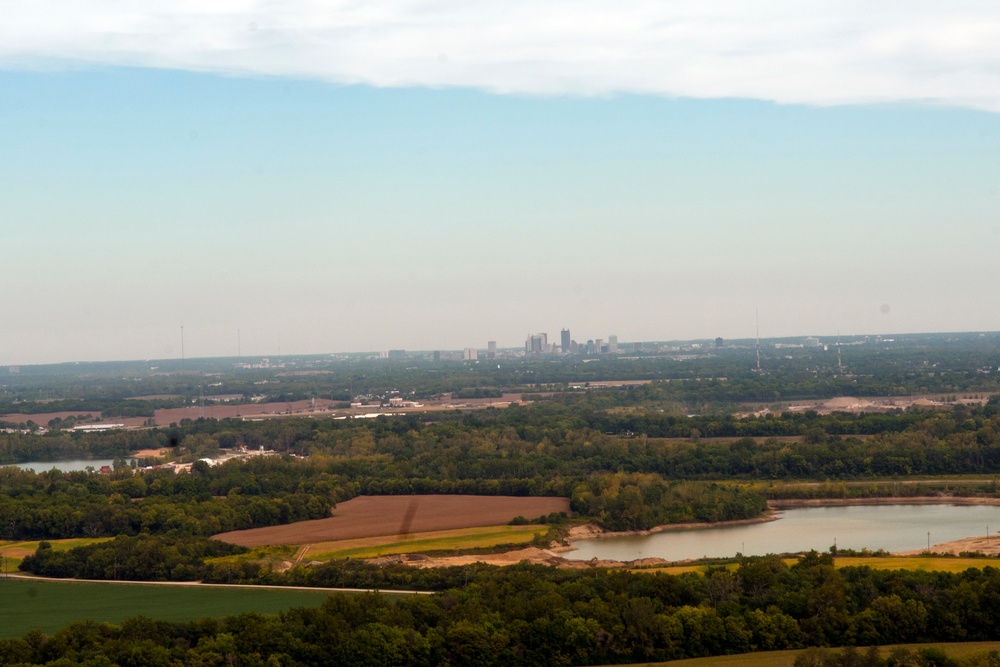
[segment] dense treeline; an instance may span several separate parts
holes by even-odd
[[[201,421],[170,429],[34,436],[7,433],[0,441],[19,449],[46,443],[82,443],[114,454],[160,445],[189,460],[217,453],[220,448],[270,448],[309,455],[306,463],[269,457],[212,468],[197,463],[189,476],[159,470],[137,474],[121,468],[112,476],[52,473],[35,476],[8,469],[0,471],[0,534],[21,539],[167,532],[200,535],[324,516],[331,504],[360,494],[467,493],[486,495],[556,495],[574,498],[574,510],[612,529],[635,529],[679,521],[745,518],[759,512],[763,499],[758,491],[702,484],[682,488],[698,498],[677,497],[679,480],[842,479],[1000,472],[1000,419],[996,400],[983,407],[896,415],[796,415],[753,422],[785,424],[805,430],[800,440],[742,438],[730,441],[614,435],[589,427],[587,414],[550,406],[484,411],[432,423],[411,417],[356,422],[294,419],[265,422]],[[882,431],[867,437],[830,435],[837,426],[875,425]],[[720,425],[743,422],[719,419]]]
[[[268,581],[325,585],[332,581],[360,587],[392,579],[393,587],[436,588],[442,592],[434,596],[414,596],[392,601],[378,595],[332,596],[320,608],[293,610],[272,618],[249,614],[224,619],[178,624],[135,619],[119,627],[78,623],[48,638],[35,632],[21,640],[0,640],[0,664],[48,664],[60,659],[85,664],[200,665],[206,664],[277,665],[577,665],[641,662],[812,646],[856,646],[934,641],[995,640],[1000,632],[1000,570],[991,567],[959,573],[884,571],[853,567],[836,571],[829,556],[809,554],[790,567],[776,557],[745,559],[734,572],[718,567],[704,575],[667,575],[598,570],[560,570],[539,566],[449,568],[441,572],[345,563],[268,574]]]
[[[445,413],[356,421],[290,419],[259,422],[200,420],[175,427],[105,433],[53,432],[43,435],[0,433],[0,462],[24,461],[39,457],[101,456],[122,457],[143,449],[167,449],[188,460],[217,454],[220,448],[275,449],[282,452],[352,456],[386,453],[398,457],[407,453],[425,456],[444,445],[467,443],[486,464],[501,466],[493,476],[531,476],[518,468],[533,448],[547,449],[582,443],[593,444],[573,473],[617,469],[623,463],[632,471],[668,471],[615,460],[621,448],[634,449],[634,440],[664,439],[699,441],[716,438],[741,438],[798,437],[811,446],[831,443],[829,436],[884,436],[868,449],[867,459],[880,450],[905,449],[904,458],[918,450],[949,449],[967,450],[955,461],[917,461],[914,472],[923,467],[926,474],[987,471],[1000,438],[999,404],[995,398],[983,407],[956,406],[937,410],[916,410],[899,414],[797,413],[739,419],[729,416],[684,417],[652,412],[629,414],[551,403],[463,413]],[[797,464],[785,465],[761,461],[756,470],[696,470],[706,467],[699,462],[681,461],[680,476],[759,474],[762,468],[773,469],[772,476],[900,474],[898,467],[854,462],[841,471],[823,465],[804,471]],[[536,460],[532,465],[537,473],[548,475],[550,466]],[[512,452],[517,460],[487,463],[492,452],[507,460]],[[565,458],[566,451],[551,453]]]
[[[24,558],[18,569],[44,577],[142,581],[195,581],[205,576],[205,559],[244,553],[248,549],[205,538],[154,536],[119,536],[113,540],[79,547],[64,551],[55,551],[48,542],[42,541],[34,554]]]
[[[51,471],[39,475],[8,467],[0,469],[0,538],[17,540],[146,534],[195,535],[207,536],[222,532],[326,517],[342,487],[329,477],[296,462],[260,457],[213,468],[197,462],[190,473],[178,474],[163,469],[134,475],[129,468],[120,469],[112,475]]]

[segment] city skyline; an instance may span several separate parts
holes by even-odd
[[[1000,77],[995,49],[1000,9],[977,1],[955,8],[890,1],[875,12],[860,4],[766,2],[740,9],[689,2],[647,9],[600,1],[581,7],[560,2],[514,3],[499,13],[482,2],[450,7],[389,2],[378,16],[353,8],[289,1],[280,13],[256,1],[207,12],[167,0],[155,15],[114,3],[45,0],[13,6],[0,31],[0,199],[6,315],[0,323],[0,364],[179,357],[183,324],[186,356],[305,354],[332,350],[461,349],[488,339],[514,343],[538,322],[570,323],[572,331],[602,331],[610,321],[621,340],[752,337],[757,311],[764,337],[1000,330],[991,287],[1000,281],[995,255],[1000,175]]]
[[[177,362],[181,363],[212,359],[231,359],[239,361],[246,367],[261,368],[275,367],[272,362],[300,357],[364,357],[375,359],[396,360],[426,358],[436,361],[463,361],[486,362],[493,359],[508,359],[525,357],[574,356],[611,356],[624,353],[633,354],[703,351],[710,352],[723,348],[737,349],[770,348],[778,350],[799,347],[839,351],[840,347],[870,344],[891,344],[900,339],[927,336],[973,336],[994,335],[1000,332],[896,332],[886,335],[857,333],[849,335],[841,334],[819,336],[805,335],[777,336],[756,338],[752,336],[729,338],[718,337],[672,338],[666,337],[622,340],[614,333],[605,338],[589,338],[579,341],[573,340],[568,352],[559,344],[551,342],[543,349],[529,350],[528,345],[534,337],[544,340],[545,332],[529,335],[524,343],[500,344],[495,340],[490,340],[481,345],[462,345],[457,347],[435,346],[420,348],[394,347],[376,350],[331,349],[301,353],[274,351],[267,352],[208,355],[191,355],[170,357],[124,358],[101,360],[69,360],[39,363],[0,363],[0,368],[17,369],[10,372],[20,372],[21,367],[91,363]]]

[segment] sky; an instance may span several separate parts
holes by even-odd
[[[0,325],[0,365],[170,357],[186,357],[445,349],[521,346],[527,334],[569,328],[577,341],[617,335],[620,341],[753,337],[758,317],[761,337],[1000,330],[996,293],[1000,271],[1000,6],[986,2],[849,2],[793,1],[645,3],[597,0],[347,2],[15,0],[4,4],[0,32],[0,278],[6,297]]]

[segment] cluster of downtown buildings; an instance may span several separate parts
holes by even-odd
[[[558,343],[548,341],[548,333],[529,334],[525,341],[523,353],[513,348],[498,350],[496,341],[488,341],[485,353],[479,348],[465,348],[460,352],[435,351],[429,354],[434,361],[451,360],[477,361],[483,358],[489,359],[551,355],[568,355],[575,354],[584,355],[615,354],[619,352],[618,336],[612,334],[606,339],[593,339],[580,344],[572,340],[569,329],[562,329]],[[397,349],[381,353],[380,357],[399,360],[421,355]]]
[[[582,344],[572,339],[569,329],[561,329],[559,345],[548,343],[548,333],[542,333],[530,335],[526,338],[524,350],[526,356],[548,354],[616,354],[618,350],[618,339],[616,335],[610,335],[606,342],[602,339],[592,339]],[[491,343],[495,352],[495,343]]]

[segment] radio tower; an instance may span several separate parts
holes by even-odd
[[[838,330],[837,344],[837,348],[838,372],[842,372],[841,352],[840,333]]]
[[[755,309],[756,337],[756,370],[758,373],[761,371],[760,360],[759,327],[759,313],[757,309]]]

